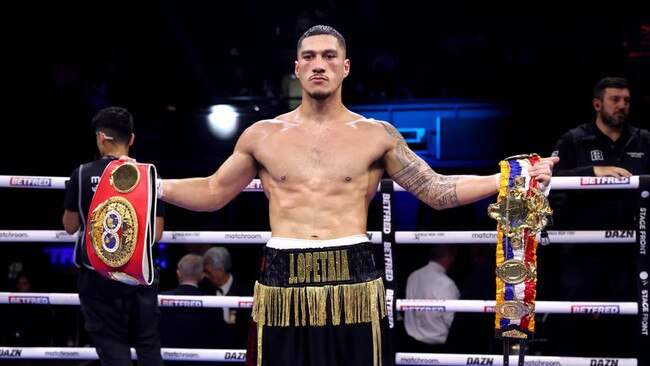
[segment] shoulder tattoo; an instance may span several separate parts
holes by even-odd
[[[459,177],[441,175],[432,170],[428,164],[414,153],[408,146],[405,140],[396,128],[388,123],[382,124],[388,133],[397,140],[397,145],[395,149],[396,158],[399,165],[398,169],[392,176],[395,182],[424,202],[435,208],[442,208],[455,207],[460,205],[456,190],[456,185]]]

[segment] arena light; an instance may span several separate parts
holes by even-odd
[[[209,130],[216,136],[223,139],[228,139],[234,136],[238,129],[239,121],[239,114],[233,106],[221,104],[210,107],[210,112],[207,118]]]

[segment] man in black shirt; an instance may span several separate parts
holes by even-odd
[[[132,115],[125,109],[120,107],[109,107],[99,111],[92,119],[92,125],[95,130],[97,147],[101,155],[100,159],[81,165],[73,171],[66,188],[62,221],[66,232],[70,234],[79,233],[75,248],[75,264],[80,268],[78,286],[81,309],[85,318],[85,328],[91,335],[97,352],[103,365],[132,365],[130,347],[135,347],[139,366],[162,365],[161,347],[158,326],[159,315],[158,300],[159,275],[155,273],[153,283],[149,286],[138,285],[134,286],[106,278],[95,271],[90,262],[86,251],[85,236],[87,216],[94,194],[104,170],[111,161],[129,153],[129,149],[134,140]],[[164,207],[162,202],[157,202],[155,242],[161,238],[164,226]]]
[[[559,176],[588,176],[625,178],[635,175],[648,174],[650,165],[650,132],[630,125],[627,118],[630,110],[630,92],[626,79],[606,76],[595,85],[592,104],[597,114],[594,119],[566,132],[555,145],[553,156],[561,156],[561,161],[554,166],[554,175]],[[567,217],[571,218],[574,229],[633,229],[635,206],[630,202],[631,190],[598,190],[596,195],[584,192],[568,197],[572,201],[567,202]],[[589,215],[596,212],[607,212],[606,215]]]
[[[627,80],[616,77],[605,77],[594,86],[592,104],[596,114],[594,119],[564,133],[555,145],[553,155],[562,158],[553,168],[554,176],[574,176],[613,177],[624,183],[633,175],[641,175],[650,173],[650,132],[630,125],[628,119],[630,108],[630,92]],[[561,283],[563,301],[635,301],[635,246],[631,244],[592,244],[563,245],[561,255],[562,270]],[[633,230],[635,226],[636,202],[636,191],[620,189],[598,189],[600,190],[553,191],[550,197],[554,212],[554,228],[576,230]],[[557,343],[567,348],[590,347],[584,351],[595,357],[600,353],[604,356],[632,356],[628,354],[617,354],[632,343],[623,341],[625,336],[602,337],[603,332],[622,333],[621,325],[628,319],[623,316],[596,316],[576,326],[563,325],[559,335],[567,338]],[[591,342],[584,339],[590,336],[596,337]],[[611,343],[618,341],[625,343],[618,345]],[[580,314],[571,318],[580,319]]]

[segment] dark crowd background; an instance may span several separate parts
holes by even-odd
[[[131,155],[140,161],[154,163],[163,177],[185,177],[211,174],[232,150],[234,142],[204,135],[202,123],[210,105],[224,103],[236,105],[242,112],[244,125],[288,111],[291,100],[286,86],[292,73],[297,38],[313,24],[330,24],[346,36],[352,72],[343,85],[344,102],[349,106],[410,103],[483,102],[507,105],[513,116],[502,133],[530,151],[548,155],[560,134],[592,117],[591,94],[595,82],[603,76],[616,75],[630,79],[632,95],[631,121],[639,127],[650,128],[650,14],[639,5],[624,2],[612,7],[580,7],[557,3],[536,7],[426,3],[414,1],[324,1],[315,5],[300,1],[161,1],[68,3],[64,2],[6,4],[3,11],[2,50],[3,77],[0,87],[4,112],[0,156],[0,175],[68,176],[78,164],[98,157],[90,119],[99,108],[121,104],[134,114],[136,139]],[[194,213],[167,206],[166,231],[269,231],[266,199],[262,193],[244,193],[221,212]],[[3,189],[0,230],[61,230],[63,190]],[[50,243],[3,243],[0,248],[0,270],[3,280],[14,262],[22,262],[34,275],[35,289],[47,292],[76,292],[75,269],[70,265],[51,263]],[[493,230],[494,222],[485,215],[487,202],[437,213],[398,192],[409,214],[405,219],[397,218],[397,230]],[[230,245],[236,276],[251,283],[256,279],[261,257],[261,245]],[[174,264],[185,252],[202,250],[199,246],[162,244],[157,262],[163,267],[162,290],[175,287]],[[405,281],[408,273],[423,264],[428,248],[412,246],[395,249],[399,277]],[[468,278],[477,258],[473,246],[462,247],[452,275],[458,284]],[[438,171],[453,174],[497,172],[498,160],[491,166],[443,166]],[[372,202],[369,230],[379,230],[381,220],[379,202]],[[540,281],[538,300],[555,300],[553,292]],[[13,291],[9,280],[2,290]]]

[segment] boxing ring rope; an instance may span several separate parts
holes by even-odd
[[[496,231],[410,232],[395,232],[395,242],[402,244],[430,244],[451,243],[458,244],[495,243]],[[635,302],[578,302],[536,301],[536,313],[597,313],[631,315],[639,315],[639,304]],[[266,243],[270,237],[270,232],[175,232],[165,232],[161,241],[168,243],[209,243],[220,242],[234,244]],[[494,313],[495,301],[481,300],[428,300],[396,299],[396,306],[399,311],[438,311]],[[94,348],[62,347],[0,347],[0,359],[99,359]],[[447,365],[487,364],[492,365],[503,365],[501,355],[442,354],[404,353],[396,352],[396,365],[442,364]],[[552,243],[637,243],[636,230],[610,231],[548,231]],[[591,177],[553,177],[553,189],[565,190],[580,189],[639,189],[640,177],[634,176],[629,178]],[[252,307],[252,297],[178,296],[162,295],[158,297],[160,306],[179,307]],[[245,361],[245,350],[218,350],[162,348],[163,360],[226,361]],[[588,366],[602,365],[637,366],[637,358],[597,358],[541,356],[529,355],[526,359],[526,365]],[[0,304],[79,305],[78,293],[22,293],[0,292]],[[77,235],[69,235],[63,231],[41,230],[0,230],[0,242],[73,242]],[[19,188],[64,189],[68,177],[26,176],[14,176],[0,175],[0,188]],[[262,191],[261,181],[255,179],[243,191]],[[381,232],[367,232],[370,242],[381,244]],[[647,320],[647,301],[643,308],[643,318]],[[405,191],[400,185],[394,184],[395,191]],[[511,362],[516,362],[517,355],[512,355]],[[648,197],[648,192],[644,191],[641,196]],[[641,238],[645,243],[645,230]],[[131,356],[135,360],[135,350]]]
[[[271,236],[270,231],[165,231],[160,242],[176,244],[198,244],[219,242],[226,244],[265,244]],[[397,231],[396,236],[396,242],[400,244],[493,244],[497,237],[495,231]],[[583,231],[547,231],[551,243],[582,244],[588,240],[588,244],[603,243],[636,243],[636,234],[634,230],[587,230]],[[0,230],[0,243],[5,242],[74,242],[77,234],[69,235],[64,231],[50,230]],[[375,244],[381,244],[381,233],[377,231],[371,231],[367,233],[370,241]]]
[[[561,314],[592,313],[631,315],[638,314],[637,302],[596,302],[582,301],[578,302],[564,301],[536,301],[536,312]],[[401,311],[432,311],[490,313],[494,312],[495,301],[489,300],[451,300],[397,299],[397,308]],[[215,308],[221,307],[236,308],[252,308],[253,297],[223,296],[197,296],[159,295],[158,299],[160,307],[192,307]],[[79,305],[78,293],[46,293],[24,292],[0,292],[0,304],[63,305]]]
[[[552,188],[560,190],[595,189],[635,189],[639,188],[639,176],[634,176],[627,178],[601,177],[552,177]],[[0,188],[26,188],[49,189],[65,189],[65,185],[69,177],[36,176],[22,176],[0,175]],[[260,179],[254,179],[243,191],[247,192],[258,191],[262,191],[262,185]],[[402,187],[395,183],[394,186],[395,191],[406,191]]]
[[[440,354],[404,353],[396,352],[396,365],[443,365],[454,366],[477,365],[488,365],[499,366],[503,365],[501,356],[478,354],[471,355],[467,354]],[[0,359],[37,359],[60,360],[65,359],[94,360],[99,359],[94,348],[80,347],[68,347],[64,348],[48,347],[0,347]],[[165,361],[217,361],[236,362],[245,360],[245,350],[223,350],[162,348],[161,352]],[[636,360],[627,358],[596,358],[540,356],[531,355],[526,357],[526,364],[533,366],[589,366],[600,365],[637,366]],[[136,360],[135,351],[131,349],[132,359]],[[516,362],[516,356],[510,356],[511,363]]]

